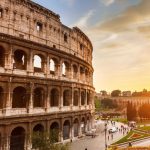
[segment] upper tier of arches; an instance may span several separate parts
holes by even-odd
[[[68,53],[80,58],[86,61],[91,64],[92,64],[92,55],[93,47],[91,42],[87,36],[78,28],[76,27],[72,28],[72,29],[62,24],[59,18],[59,16],[39,5],[38,4],[39,9],[37,9],[37,4],[27,0],[27,1],[20,0],[16,1],[5,0],[5,3],[4,1],[0,1],[0,33],[3,33],[24,39],[32,41],[52,47]],[[30,4],[32,6],[32,10],[30,6]],[[11,23],[11,27],[10,29],[10,25]]]

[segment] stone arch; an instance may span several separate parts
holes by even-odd
[[[76,79],[77,77],[78,72],[78,68],[77,65],[74,64],[73,67],[73,79]]]
[[[51,90],[50,97],[50,103],[51,107],[57,107],[59,104],[59,93],[58,89],[54,88]]]
[[[44,70],[44,57],[40,54],[35,54],[34,57],[34,72],[43,72]]]
[[[68,42],[68,36],[66,32],[64,35],[64,42]]]
[[[44,126],[41,124],[36,124],[33,128],[33,132],[44,132]]]
[[[85,73],[84,67],[80,66],[80,80],[83,80],[84,78],[84,71]]]
[[[85,95],[85,91],[81,91],[81,105],[85,105],[85,100],[86,96]]]
[[[63,125],[63,140],[66,140],[70,138],[70,126],[71,128],[70,121],[68,120],[66,120]]]
[[[3,109],[4,105],[4,91],[2,87],[0,87],[0,109]]]
[[[12,107],[13,108],[26,108],[27,106],[27,92],[25,88],[21,86],[17,87],[13,90]]]
[[[26,70],[27,68],[27,54],[22,50],[16,50],[14,53],[14,61],[13,68],[15,69]]]
[[[90,103],[90,96],[91,98],[90,93],[88,90],[87,95],[87,105],[91,104]]]
[[[41,140],[40,140],[42,137],[44,133],[44,126],[41,124],[36,124],[33,129],[32,138],[32,148],[34,149],[38,149],[40,145]]]
[[[77,118],[74,120],[73,126],[74,130],[73,129],[74,133],[74,137],[77,137],[79,134],[79,122]]]
[[[5,61],[5,50],[1,45],[0,47],[0,67],[4,67]]]
[[[24,150],[25,144],[25,129],[22,127],[17,127],[13,129],[11,133],[10,140],[10,150]]]
[[[62,64],[62,76],[67,77],[69,74],[69,63],[66,61],[65,60]]]
[[[59,124],[58,122],[53,122],[50,127],[50,133],[51,141],[54,143],[59,142],[59,127],[60,129]]]
[[[86,122],[84,117],[82,117],[81,124],[81,128],[82,134],[84,134],[86,129]]]
[[[56,58],[51,58],[50,61],[50,74],[56,75],[55,74],[57,70],[57,66],[58,62]]]
[[[34,93],[33,106],[34,108],[38,107],[36,108],[40,107],[44,107],[44,103],[45,93],[44,89],[40,87],[38,87],[34,89]]]
[[[71,92],[68,88],[68,90],[64,90],[63,95],[63,106],[69,106],[70,105],[71,97]]]
[[[78,106],[79,104],[79,92],[80,91],[76,90],[74,92],[73,100],[73,104],[74,106]]]

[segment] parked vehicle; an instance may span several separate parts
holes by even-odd
[[[113,127],[107,131],[109,131],[109,133],[114,133],[118,131],[119,130],[115,127]]]

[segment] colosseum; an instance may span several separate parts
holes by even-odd
[[[94,105],[93,69],[92,64],[92,55],[93,49],[92,44],[87,36],[77,27],[70,28],[62,24],[58,15],[51,11],[30,0],[0,0],[0,150],[31,150],[34,146],[31,136],[33,132],[45,132],[50,133],[53,129],[57,129],[59,132],[57,139],[58,142],[70,141],[76,139],[81,136],[87,131],[91,129],[93,125]]]

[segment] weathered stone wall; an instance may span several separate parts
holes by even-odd
[[[76,28],[71,29],[63,25],[60,21],[60,20],[59,16],[48,10],[36,4],[29,0],[3,0],[0,2],[0,6],[2,14],[0,18],[0,32],[33,41],[52,47],[56,47],[56,48],[76,56],[81,58],[91,64],[92,58],[92,49],[93,51],[92,45],[89,39],[88,38],[80,29]],[[65,41],[64,39],[65,35],[67,39]]]

